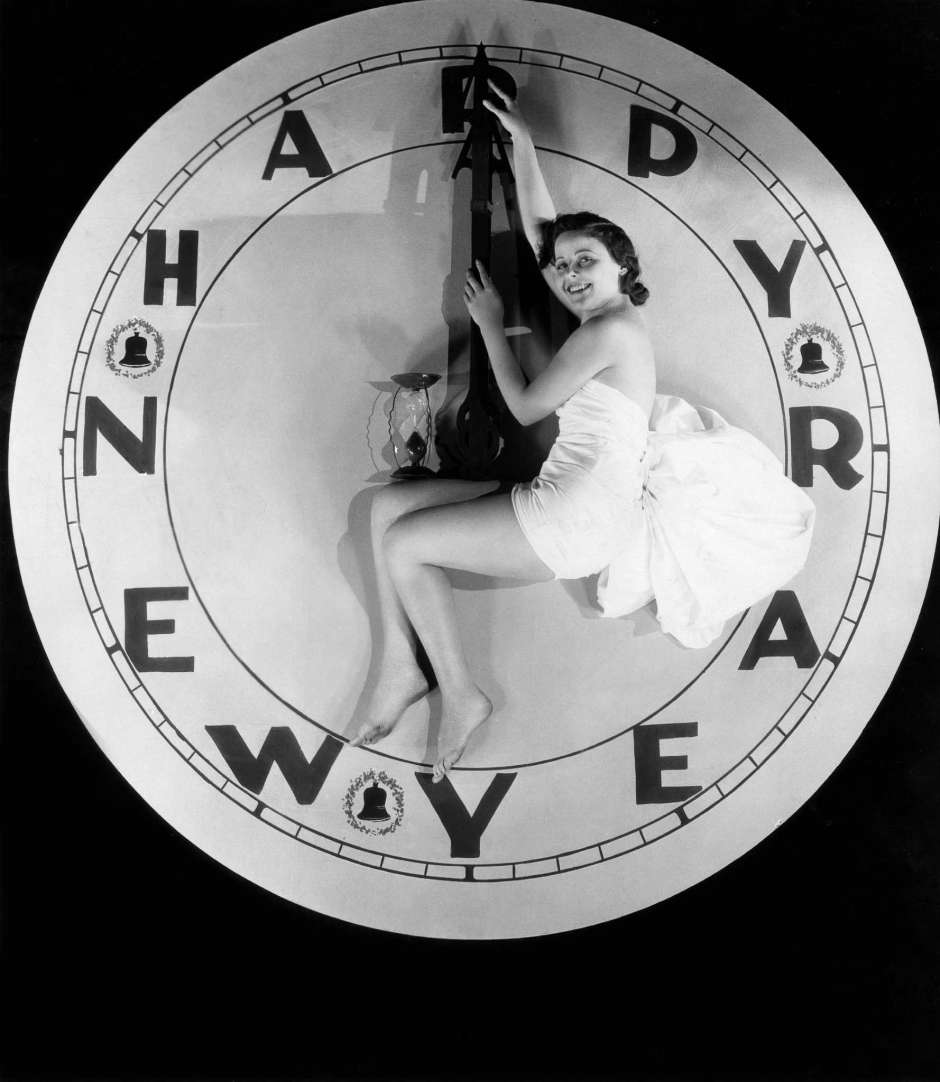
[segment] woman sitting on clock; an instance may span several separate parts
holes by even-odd
[[[489,718],[493,705],[469,672],[458,631],[448,569],[530,581],[581,578],[598,572],[598,603],[605,616],[620,616],[655,600],[661,628],[687,647],[705,646],[720,634],[724,621],[785,584],[805,563],[814,519],[814,504],[783,475],[780,463],[762,443],[707,409],[697,410],[678,398],[657,395],[653,348],[640,307],[648,298],[632,243],[620,227],[592,213],[556,215],[526,122],[515,102],[490,83],[499,100],[486,103],[512,137],[515,179],[523,225],[550,290],[581,322],[545,370],[528,384],[503,332],[503,304],[481,264],[468,274],[463,295],[470,315],[479,328],[506,406],[524,426],[557,412],[560,432],[536,479],[499,494],[497,481],[428,480],[416,485],[389,484],[374,501],[372,529],[384,638],[377,683],[353,745],[369,745],[388,735],[406,708],[429,691],[414,654],[415,634],[426,651],[441,690],[443,710],[433,779],[438,782],[461,757],[472,734]]]

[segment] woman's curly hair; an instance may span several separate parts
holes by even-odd
[[[555,256],[554,248],[557,238],[564,233],[573,232],[586,234],[602,242],[613,260],[625,271],[620,280],[620,291],[628,296],[634,305],[642,305],[649,298],[649,289],[639,280],[640,268],[633,243],[624,231],[614,223],[591,212],[583,211],[560,215],[543,225],[542,240],[538,261],[539,267],[544,268],[552,262]]]

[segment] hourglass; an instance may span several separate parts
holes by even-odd
[[[389,431],[397,469],[390,475],[395,479],[421,479],[436,476],[425,464],[431,443],[431,412],[428,389],[440,379],[439,374],[421,373],[404,373],[391,376],[397,385],[389,414]]]

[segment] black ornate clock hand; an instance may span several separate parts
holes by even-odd
[[[442,122],[444,132],[463,132],[469,119],[470,128],[451,176],[455,179],[463,169],[469,167],[472,174],[471,205],[471,266],[478,260],[489,270],[491,253],[492,179],[494,173],[499,174],[506,192],[506,181],[511,175],[505,148],[493,117],[483,105],[490,80],[511,95],[515,96],[515,82],[508,73],[490,65],[481,42],[473,64],[445,68],[442,72]],[[438,442],[446,470],[468,478],[486,476],[499,454],[502,444],[489,387],[486,351],[478,327],[471,326],[469,384],[467,394],[458,408],[452,429],[441,434]],[[507,208],[514,204],[507,190]],[[472,91],[472,104],[467,104]]]

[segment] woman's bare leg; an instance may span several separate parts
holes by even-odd
[[[355,746],[373,743],[390,733],[406,708],[428,692],[428,683],[415,658],[414,633],[389,575],[384,552],[384,540],[387,529],[402,516],[420,509],[474,499],[498,488],[498,481],[429,480],[392,483],[377,492],[371,508],[371,539],[375,565],[381,629],[381,652],[374,689],[365,708],[357,734],[351,742]]]
[[[450,505],[421,510],[403,517],[385,531],[385,557],[390,578],[406,613],[430,659],[441,690],[444,708],[433,780],[439,781],[461,756],[472,733],[488,718],[493,706],[471,676],[458,630],[452,589],[445,568],[532,581],[548,581],[554,576],[535,554],[518,525],[508,494],[480,499],[471,504]]]

